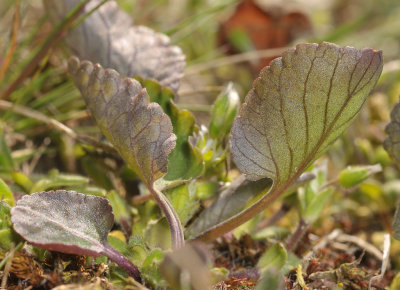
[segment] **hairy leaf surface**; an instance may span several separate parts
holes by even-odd
[[[391,122],[386,126],[385,130],[388,135],[389,136],[385,139],[383,144],[385,149],[390,155],[397,163],[400,163],[400,102],[398,102],[394,107],[391,112]]]
[[[107,240],[107,236],[113,225],[114,219],[111,207],[107,199],[100,197],[81,194],[71,191],[60,190],[55,192],[52,191],[33,194],[24,196],[11,211],[12,217],[12,221],[15,231],[31,243],[37,246],[51,250],[77,254],[97,256],[101,255],[104,250],[104,244]]]
[[[351,123],[359,111],[366,98],[376,83],[381,73],[383,64],[381,52],[371,49],[358,50],[351,47],[341,48],[329,42],[319,44],[300,44],[294,49],[288,51],[280,58],[275,59],[271,64],[262,71],[245,100],[232,128],[231,147],[234,161],[242,172],[246,174],[249,179],[256,180],[266,177],[274,179],[275,187],[286,182],[306,169],[312,162],[323,154],[329,146]]]
[[[11,218],[15,231],[31,244],[49,250],[80,255],[87,255],[96,257],[102,255],[106,256],[115,262],[140,283],[141,279],[140,273],[135,265],[125,258],[108,243],[107,238],[108,234],[114,223],[114,217],[111,206],[107,199],[101,197],[90,195],[86,195],[72,191],[59,190],[57,191],[42,192],[23,196],[11,210]]]
[[[81,92],[92,114],[103,133],[113,144],[119,153],[148,186],[152,186],[153,182],[164,175],[167,171],[168,155],[175,146],[176,137],[172,132],[172,125],[170,120],[157,103],[150,103],[149,97],[147,93],[136,80],[122,77],[113,69],[104,69],[98,64],[94,65],[88,61],[81,62],[76,58],[70,58],[69,69],[75,83]]]
[[[176,46],[172,46],[167,36],[142,26],[133,26],[130,16],[120,9],[115,1],[110,0],[90,15],[78,26],[68,33],[64,39],[70,50],[81,59],[89,60],[95,63],[99,63],[104,67],[116,69],[123,76],[139,76],[156,80],[175,91],[178,89],[185,65],[185,58],[180,48]],[[44,0],[48,12],[53,23],[57,25],[80,0]],[[86,5],[82,14],[89,12],[102,2],[101,0],[91,0]]]

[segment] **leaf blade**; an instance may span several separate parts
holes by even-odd
[[[170,44],[170,40],[166,35],[155,32],[149,28],[142,26],[133,26],[129,15],[119,8],[115,1],[108,1],[91,14],[78,26],[67,34],[64,40],[71,51],[80,58],[89,60],[95,63],[99,63],[105,67],[113,68],[123,75],[132,77],[136,75],[158,81],[163,85],[177,91],[180,80],[183,76],[183,72],[185,65],[185,57],[180,48]],[[50,15],[50,20],[56,25],[80,0],[54,1],[44,0],[46,8]],[[93,0],[85,5],[83,13],[89,13],[103,0]]]
[[[232,128],[231,146],[233,158],[240,170],[252,180],[268,177],[274,179],[277,184],[283,183],[303,170],[326,151],[328,146],[338,137],[355,117],[370,92],[379,78],[382,68],[382,53],[371,49],[358,50],[350,47],[341,48],[335,45],[327,43],[318,44],[302,44],[283,54],[282,58],[275,59],[270,66],[265,68],[255,82],[253,88],[249,93]]]
[[[148,94],[137,81],[129,78],[123,78],[114,69],[104,69],[99,65],[94,65],[88,61],[81,62],[76,58],[71,58],[69,62],[69,69],[75,83],[80,90],[92,114],[104,135],[111,141],[119,153],[148,186],[152,185],[154,181],[163,176],[167,171],[168,155],[175,146],[176,137],[172,132],[172,125],[170,120],[157,103],[150,103]]]
[[[85,255],[97,256],[101,255],[104,249],[102,243],[106,240],[108,233],[113,226],[114,220],[111,207],[108,201],[104,198],[77,193],[72,191],[59,190],[55,191],[45,192],[24,196],[11,211],[11,220],[14,226],[14,230],[34,245],[51,250],[69,253]],[[84,222],[79,217],[84,215]]]

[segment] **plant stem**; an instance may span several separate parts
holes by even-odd
[[[119,252],[115,249],[107,242],[105,242],[104,245],[104,251],[101,253],[117,264],[122,268],[132,277],[138,282],[141,284],[142,280],[140,272],[136,266]]]
[[[306,232],[309,226],[309,223],[305,220],[302,218],[300,218],[299,223],[294,233],[291,235],[286,244],[286,249],[289,251],[294,250],[299,241],[300,241]]]
[[[183,229],[179,218],[176,212],[167,197],[161,192],[156,189],[152,186],[153,187],[148,187],[154,197],[154,198],[164,214],[170,227],[171,235],[172,246],[174,249],[178,249],[184,246],[184,238]]]
[[[291,208],[291,206],[285,203],[284,202],[281,206],[281,208],[270,217],[269,218],[262,221],[258,224],[255,230],[255,231],[259,231],[262,229],[266,228],[275,224],[287,214]]]

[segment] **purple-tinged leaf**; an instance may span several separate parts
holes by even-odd
[[[240,170],[252,180],[268,177],[274,179],[276,184],[283,184],[306,169],[312,162],[323,154],[329,147],[353,121],[370,92],[375,85],[381,73],[383,64],[382,53],[371,49],[358,50],[351,47],[341,48],[329,42],[319,44],[300,44],[294,49],[287,51],[283,56],[272,61],[270,65],[263,69],[254,83],[253,88],[248,94],[232,129],[231,143],[233,159]]]
[[[169,118],[158,104],[150,103],[148,94],[135,79],[121,77],[114,69],[103,69],[99,64],[95,65],[88,61],[80,61],[74,57],[69,60],[69,70],[76,85],[79,89],[92,115],[103,133],[110,141],[119,153],[140,177],[147,186],[151,186],[153,182],[164,175],[167,171],[168,155],[175,146],[176,137],[172,132],[172,125]]]
[[[90,15],[78,26],[69,32],[64,39],[66,44],[72,52],[80,58],[88,60],[116,70],[124,76],[138,76],[148,79],[154,79],[164,86],[177,91],[180,79],[182,78],[185,65],[185,57],[179,47],[171,45],[169,39],[166,35],[155,32],[149,28],[141,26],[133,26],[129,15],[119,8],[115,1],[109,0]],[[54,24],[59,23],[74,6],[78,4],[81,0],[45,0],[44,2]],[[82,14],[89,12],[102,2],[101,0],[92,0],[87,3]]]
[[[300,44],[286,52],[263,69],[247,96],[233,125],[230,140],[233,159],[240,171],[246,175],[249,180],[258,180],[266,177],[275,180],[272,189],[253,205],[230,219],[202,233],[198,238],[207,241],[217,237],[245,222],[263,210],[283,193],[317,158],[321,156],[352,122],[357,115],[370,92],[374,87],[381,73],[383,65],[382,52],[371,49],[358,50],[351,47],[341,48],[334,44],[324,42],[320,44]]]
[[[391,112],[391,122],[386,126],[385,131],[388,135],[388,136],[384,141],[383,145],[385,149],[396,162],[400,164],[400,102],[398,102],[393,108]]]
[[[123,158],[141,179],[152,194],[164,213],[170,225],[173,245],[177,248],[183,245],[183,231],[177,214],[166,197],[155,189],[153,185],[155,181],[167,173],[168,156],[176,143],[176,136],[172,133],[173,129],[170,119],[163,111],[159,104],[150,102],[146,89],[143,89],[139,82],[133,79],[121,77],[114,69],[103,69],[99,64],[95,65],[88,61],[81,62],[76,57],[72,57],[69,62],[69,70],[76,85],[81,92],[92,115],[103,133]]]
[[[30,243],[35,246],[50,250],[80,255],[87,255],[96,257],[101,255],[105,255],[125,269],[131,276],[140,281],[140,274],[137,268],[132,263],[111,247],[107,241],[107,236],[113,225],[114,219],[112,208],[107,199],[96,196],[86,195],[72,191],[59,190],[39,193],[23,196],[11,210],[11,218],[15,231]]]

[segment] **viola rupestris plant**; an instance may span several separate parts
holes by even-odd
[[[227,209],[223,211],[223,219],[213,218],[212,224],[200,220],[209,217],[199,214],[191,222],[192,226],[186,233],[190,239],[208,242],[234,229],[264,210],[274,201],[290,189],[310,181],[300,177],[329,147],[355,119],[363,104],[378,80],[383,66],[382,52],[371,49],[341,48],[334,44],[324,42],[319,44],[300,44],[286,52],[262,70],[240,108],[239,115],[232,121],[236,112],[237,96],[232,102],[231,114],[225,117],[227,122],[213,122],[209,142],[214,137],[221,156],[230,155],[241,173],[239,185],[247,178],[246,188],[238,186],[236,191],[245,190],[247,196],[261,190],[262,196],[249,207],[235,205],[235,209],[244,210],[233,214]],[[168,223],[174,250],[183,247],[186,224],[182,224],[177,209],[155,182],[167,175],[171,191],[179,186],[183,187],[182,192],[189,192],[189,186],[197,183],[199,177],[207,179],[207,166],[214,166],[214,162],[204,162],[200,147],[196,148],[188,138],[196,132],[193,116],[189,112],[177,109],[172,100],[183,72],[184,57],[180,49],[169,44],[169,39],[146,28],[128,25],[122,29],[115,30],[113,25],[123,25],[117,21],[126,17],[112,0],[84,20],[82,29],[66,37],[66,45],[78,56],[69,59],[69,72],[98,126],[117,152],[133,170],[161,209]],[[139,269],[108,244],[107,236],[113,224],[112,208],[102,197],[88,196],[70,191],[36,193],[22,198],[11,211],[14,228],[21,236],[34,245],[47,249],[94,256],[105,255],[117,263],[138,281],[142,281]],[[73,1],[44,1],[56,17],[67,10]],[[112,40],[104,39],[104,33],[95,33],[101,25],[109,29]],[[85,31],[93,31],[90,41],[80,43]],[[223,146],[225,138],[215,133],[229,132],[229,147]],[[151,95],[150,83],[154,91],[165,93],[164,98]],[[121,50],[125,41],[132,42],[131,50]],[[101,1],[92,1],[86,8],[93,9]],[[109,27],[103,20],[108,18],[114,20]],[[186,213],[185,223],[194,215]],[[201,131],[205,141],[206,131]],[[139,82],[132,76],[140,76]],[[199,209],[194,201],[193,208]],[[115,35],[110,31],[119,31]]]

